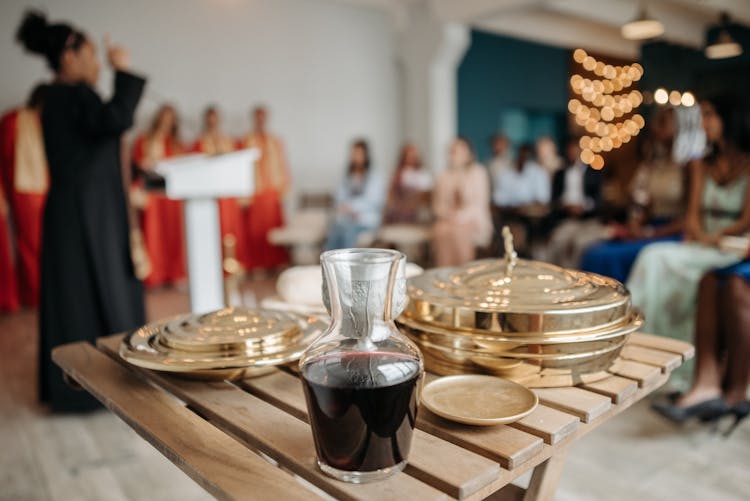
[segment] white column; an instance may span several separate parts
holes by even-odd
[[[403,72],[404,131],[406,138],[415,142],[422,150],[426,164],[437,172],[445,166],[447,147],[450,141],[457,133],[457,69],[470,43],[470,31],[467,24],[443,21],[438,18],[429,2],[418,2],[411,5],[398,23],[401,68]]]
[[[454,23],[447,23],[442,26],[441,32],[441,42],[433,59],[430,74],[430,108],[431,114],[430,127],[430,157],[433,161],[433,169],[442,169],[445,163],[447,146],[458,133],[457,96],[457,84],[458,68],[464,55],[470,44],[470,31],[466,25]]]

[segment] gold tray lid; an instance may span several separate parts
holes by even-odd
[[[631,309],[629,292],[620,282],[600,275],[566,269],[550,264],[517,258],[507,226],[503,231],[506,255],[503,259],[491,259],[476,261],[461,267],[433,269],[411,279],[408,284],[409,304],[403,318],[413,323],[450,329],[484,333],[491,332],[512,335],[546,334],[563,335],[615,327],[630,323],[633,317]]]
[[[217,371],[231,369],[260,369],[295,361],[314,339],[321,335],[328,326],[328,322],[318,317],[268,310],[259,310],[243,308],[228,308],[204,315],[183,315],[146,325],[126,335],[120,346],[119,353],[122,358],[135,365],[145,368],[194,375],[205,375],[205,371]]]
[[[284,312],[240,307],[231,307],[200,315],[184,315],[163,323],[157,337],[160,343],[172,349],[193,352],[207,352],[230,351],[259,352],[271,346],[289,344],[301,335],[298,322],[295,317]]]

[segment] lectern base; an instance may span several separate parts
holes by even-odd
[[[188,265],[190,301],[192,313],[205,313],[219,309],[224,306],[223,272],[218,205],[216,199],[186,199],[184,203],[186,238]]]

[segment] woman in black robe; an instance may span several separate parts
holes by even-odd
[[[115,71],[114,94],[109,102],[104,102],[94,89],[100,71],[95,46],[83,33],[66,24],[48,24],[43,14],[31,11],[25,15],[16,37],[29,51],[43,56],[56,76],[45,95],[42,113],[42,128],[51,181],[44,214],[41,267],[40,344],[39,385],[40,399],[56,411],[82,411],[98,407],[96,401],[85,392],[76,392],[63,381],[62,373],[51,361],[51,349],[61,344],[84,340],[93,342],[96,337],[135,328],[145,322],[142,285],[135,275],[130,252],[130,233],[120,157],[120,137],[130,126],[145,83],[143,79],[127,72],[128,54],[122,47],[107,47],[109,63]]]

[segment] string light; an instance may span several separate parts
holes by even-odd
[[[598,154],[595,154],[593,158],[591,163],[591,167],[596,170],[600,170],[603,168],[604,164],[604,160],[602,156]]]
[[[681,104],[686,107],[690,107],[695,105],[695,98],[693,94],[691,92],[687,91],[688,92],[683,93],[681,99]]]
[[[658,88],[653,95],[653,101],[660,105],[665,105],[668,103],[673,106],[681,106],[690,107],[696,105],[696,99],[693,93],[686,91],[683,93],[677,90],[669,91],[663,88]]]
[[[569,100],[568,109],[577,124],[585,129],[589,135],[582,136],[578,142],[581,149],[581,161],[598,170],[604,167],[605,161],[601,154],[618,148],[638,134],[645,125],[645,119],[637,113],[627,117],[644,102],[644,97],[637,89],[627,90],[643,76],[643,67],[638,63],[622,66],[613,66],[597,60],[582,49],[576,49],[573,53],[573,60],[582,66],[584,70],[593,74],[588,77],[578,74],[571,75],[570,86],[576,97]],[[662,89],[665,103],[671,98],[666,90]],[[685,99],[685,94],[681,94],[679,99]]]
[[[657,103],[662,105],[667,103],[669,98],[669,96],[666,90],[662,88],[658,88],[654,93],[654,101]]]

